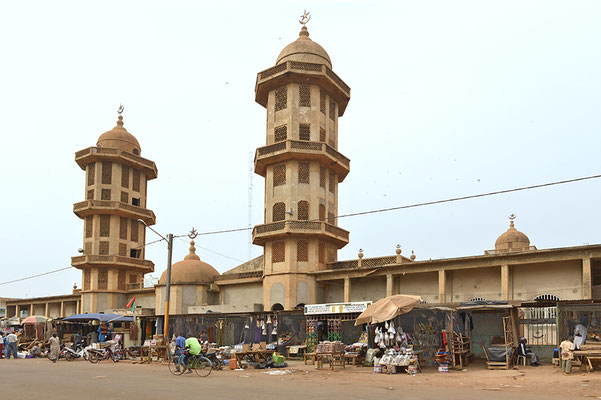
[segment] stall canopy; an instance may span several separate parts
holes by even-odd
[[[86,322],[94,320],[97,320],[101,322],[132,322],[134,321],[133,317],[129,316],[122,316],[115,314],[93,313],[87,313],[85,314],[78,314],[67,317],[62,319],[63,321],[76,322]]]
[[[27,324],[31,324],[44,323],[49,319],[43,316],[37,316],[33,315],[35,316],[30,316],[26,318],[22,321],[22,324],[29,325]]]
[[[358,317],[355,322],[355,326],[366,323],[371,324],[384,322],[390,320],[399,315],[404,314],[412,310],[414,307],[422,302],[421,297],[409,295],[394,295],[379,300],[371,305],[363,312]]]

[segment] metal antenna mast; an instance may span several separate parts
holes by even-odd
[[[249,166],[248,189],[248,225],[249,231],[248,238],[248,260],[250,260],[252,256],[252,198],[252,194],[253,186],[252,182],[253,178],[253,153],[249,151]]]

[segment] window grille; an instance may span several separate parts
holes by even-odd
[[[327,222],[330,224],[334,225],[335,223],[335,214],[332,212],[328,212],[328,217]]]
[[[272,210],[272,221],[274,222],[281,221],[285,219],[285,203],[283,202],[278,202],[273,205]]]
[[[102,162],[102,174],[101,183],[104,184],[111,184],[112,182],[112,163],[110,162]]]
[[[334,121],[335,121],[336,111],[336,104],[334,101],[330,100],[329,105],[329,118]]]
[[[92,255],[92,243],[90,242],[86,243],[85,242],[84,249],[84,255]]]
[[[318,249],[318,262],[321,263],[325,263],[325,243],[323,242],[319,242]]]
[[[308,220],[309,218],[309,205],[308,201],[303,200],[298,202],[298,220]]]
[[[335,148],[336,147],[335,142],[335,131],[333,130],[331,130],[329,136],[329,141],[328,143],[331,147]]]
[[[300,85],[299,88],[299,106],[310,107],[311,105],[311,98],[310,93],[311,95],[311,89],[309,85]]]
[[[310,133],[310,124],[301,123],[303,124],[299,124],[299,139],[302,140],[309,141],[311,140]]]
[[[473,298],[472,298],[468,301],[486,301],[488,300],[482,297],[475,297]]]
[[[286,86],[276,89],[275,94],[275,111],[277,111],[282,110],[287,108],[287,86]]]
[[[87,200],[93,200],[94,198],[94,190],[92,189],[93,190],[88,190],[87,193]]]
[[[272,247],[272,263],[285,262],[285,242],[283,241],[276,241],[278,242],[273,242]]]
[[[298,183],[310,184],[310,163],[306,161],[300,161],[298,165]]]
[[[320,187],[325,188],[326,178],[326,168],[324,167],[320,167]]]
[[[99,254],[102,255],[108,255],[109,253],[109,242],[107,241],[100,241],[99,244]]]
[[[127,256],[127,244],[123,243],[120,243],[119,246],[119,255],[122,256]]]
[[[108,215],[100,215],[100,237],[106,237],[110,236],[110,216]]]
[[[85,237],[88,238],[92,237],[93,229],[93,216],[88,216],[86,217],[85,218]]]
[[[137,220],[132,219],[131,222],[130,231],[131,229],[130,236],[130,240],[134,242],[138,242],[139,222],[138,224]]]
[[[125,290],[126,288],[126,273],[125,271],[120,269],[118,272],[117,286],[118,290]]]
[[[129,281],[130,285],[132,283],[136,283],[137,281],[137,275],[135,274],[130,274],[129,277]]]
[[[283,125],[276,127],[274,130],[274,138],[275,142],[279,142],[284,141],[287,139],[287,125]]]
[[[101,290],[106,290],[108,285],[108,271],[103,268],[98,270],[98,289]]]
[[[127,239],[127,231],[128,219],[123,217],[120,217],[120,231],[119,235],[120,239],[128,240]]]
[[[275,166],[274,165],[273,174],[273,185],[274,187],[284,185],[286,184],[286,168],[285,164],[280,164]]]
[[[89,269],[85,269],[84,272],[83,286],[83,290],[90,290],[91,288],[91,272]]]
[[[111,189],[102,189],[101,192],[101,200],[111,200]]]
[[[121,182],[121,186],[124,188],[128,188],[129,186],[129,167],[123,164],[122,169]]]
[[[129,197],[127,192],[123,192],[122,190],[120,201],[124,203],[128,203],[129,201]]]
[[[141,191],[140,190],[140,171],[135,169],[133,171],[133,176],[132,189],[137,192]]]
[[[87,170],[87,185],[90,186],[94,184],[95,178],[95,163],[92,163],[88,165]]]
[[[551,294],[542,294],[537,296],[533,299],[536,301],[560,301],[560,299],[558,296]]]
[[[335,193],[335,185],[336,177],[334,172],[330,170],[329,175],[329,190],[331,193]]]
[[[299,240],[297,243],[297,261],[301,262],[305,261],[304,262],[308,261],[308,241],[306,240]]]
[[[320,111],[325,114],[326,110],[326,93],[322,90],[320,88]]]
[[[325,221],[326,213],[326,208],[324,204],[320,204],[319,207],[319,218],[321,221]]]
[[[326,133],[325,129],[320,127],[320,142],[326,143]]]
[[[336,262],[337,257],[336,253],[336,249],[330,248],[329,247],[327,251],[328,259],[328,263],[331,263]]]

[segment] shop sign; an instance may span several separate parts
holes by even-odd
[[[368,306],[372,304],[371,300],[364,302],[340,303],[321,304],[317,304],[305,305],[304,310],[304,315],[331,314],[354,313],[360,313],[366,310]]]

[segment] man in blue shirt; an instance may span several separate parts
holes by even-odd
[[[176,371],[179,372],[180,370],[180,365],[184,366],[184,362],[182,355],[186,345],[185,344],[186,339],[182,336],[178,336],[175,341],[175,357],[176,355],[178,361],[176,365]]]

